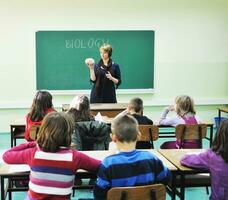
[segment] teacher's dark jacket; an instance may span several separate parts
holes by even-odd
[[[90,97],[90,103],[115,103],[117,102],[116,95],[116,89],[121,83],[121,74],[120,70],[119,65],[115,63],[110,59],[108,65],[108,66],[103,65],[103,61],[101,59],[99,63],[94,66],[94,70],[96,78],[96,80],[95,81],[91,81],[93,84]],[[118,84],[115,85],[114,82],[105,77],[107,76],[106,75],[109,71],[113,77],[119,80]]]

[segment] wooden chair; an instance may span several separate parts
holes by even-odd
[[[31,125],[30,130],[30,138],[35,141],[37,138],[38,133],[39,131],[40,125]]]
[[[164,185],[162,184],[155,184],[151,185],[140,186],[128,187],[118,187],[112,188],[108,191],[107,196],[107,200],[150,200],[165,200],[166,196],[166,189]]]
[[[158,126],[154,125],[139,125],[139,130],[141,134],[141,136],[139,140],[138,141],[148,142],[149,141],[151,145],[152,150],[154,147],[153,141],[156,141],[157,140],[159,136],[158,135]]]
[[[199,140],[199,147],[197,148],[202,148],[202,139],[206,137],[207,131],[207,125],[205,124],[187,125],[185,124],[180,124],[176,126],[175,135],[176,133],[176,138],[180,140],[181,142],[181,148],[184,148],[184,140],[190,140],[188,139],[195,140]]]
[[[25,126],[23,125],[18,126],[20,125],[10,125],[11,141],[11,147],[13,147],[17,145],[17,140],[20,139],[24,139],[25,130]]]
[[[178,138],[181,142],[180,148],[184,148],[184,140],[199,140],[199,144],[198,148],[202,148],[202,139],[206,137],[207,131],[207,125],[205,124],[187,125],[185,124],[181,124],[176,126],[176,130],[175,132],[177,140]],[[209,194],[208,186],[212,185],[211,184],[210,175],[209,173],[204,173],[206,174],[200,174],[186,175],[185,177],[184,186],[187,187],[194,187],[205,186],[206,188],[207,194]],[[182,178],[178,176],[175,185],[176,183],[176,187],[181,187],[182,184],[180,180]],[[184,196],[184,191],[183,194]]]

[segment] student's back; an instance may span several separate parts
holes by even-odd
[[[110,188],[119,186],[122,187],[127,186],[146,185],[154,183],[167,183],[169,178],[169,171],[157,157],[150,152],[144,151],[135,150],[135,147],[137,139],[140,135],[137,122],[131,115],[119,115],[113,122],[111,127],[112,131],[112,140],[116,145],[119,152],[106,158],[103,160],[98,173],[97,183],[96,183],[94,191],[94,197],[99,200],[106,199],[107,192]]]
[[[26,120],[25,135],[25,139],[28,141],[32,141],[32,139],[30,137],[30,130],[31,126],[36,125],[41,125],[43,119],[47,113],[54,112],[52,101],[52,95],[47,91],[38,91],[35,96],[33,100],[33,102],[30,111],[26,116]]]
[[[87,156],[80,152],[69,148],[71,143],[71,137],[74,125],[73,120],[68,114],[54,112],[46,115],[43,121],[38,134],[37,142],[28,142],[20,145],[9,150],[4,153],[3,158],[4,161],[9,164],[27,164],[31,167],[29,189],[27,197],[28,200],[70,200],[71,192],[75,177],[75,173],[79,168],[96,172],[100,162]]]
[[[210,200],[228,200],[228,120],[224,120],[226,121],[222,122],[217,132],[211,148],[203,153],[196,155],[187,155],[181,160],[181,164],[190,167],[205,169],[209,170],[210,171],[212,192],[210,198]]]
[[[137,121],[139,125],[153,125],[153,121],[147,117],[143,115],[136,114],[132,114],[132,115]]]
[[[118,115],[129,114],[133,116],[137,121],[139,125],[153,125],[153,121],[146,116],[143,115],[143,111],[144,109],[143,105],[143,101],[142,99],[137,97],[138,98],[132,98],[129,103],[127,109]],[[138,141],[136,145],[136,148],[139,149],[150,149],[151,147],[151,143],[146,141]]]
[[[99,197],[104,195],[103,188],[109,189],[112,187],[124,187],[140,185],[147,185],[152,184],[158,182],[162,183],[167,184],[168,178],[167,174],[168,174],[167,168],[165,168],[160,160],[154,155],[146,151],[135,150],[128,152],[121,152],[108,157],[103,161],[98,174],[98,182],[95,189],[95,197]],[[101,189],[99,188],[104,187]]]
[[[187,124],[192,125],[200,123],[200,121],[196,114],[194,107],[194,103],[192,98],[188,96],[184,95],[176,97],[174,106],[170,106],[165,108],[161,115],[161,118],[159,123],[162,125],[167,125],[176,126],[179,124]],[[171,141],[163,143],[160,148],[165,149],[176,149],[180,148],[181,145],[182,147],[183,148],[198,148],[199,146],[199,140],[184,140],[182,144],[180,140],[175,140],[177,141]],[[175,111],[176,115],[172,117],[167,117],[167,116],[170,111]]]

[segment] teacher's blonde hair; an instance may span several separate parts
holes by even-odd
[[[101,48],[104,52],[108,53],[108,56],[111,57],[112,55],[112,46],[109,44],[104,43],[100,48],[101,51]]]

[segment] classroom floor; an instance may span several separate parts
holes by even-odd
[[[204,187],[200,188],[186,188],[185,199],[187,200],[198,199],[203,200],[207,200],[209,199],[209,195],[206,194],[206,188]],[[0,153],[9,148],[10,146],[10,134],[8,133],[0,133]],[[73,200],[77,200],[80,198],[91,198],[93,197],[93,193],[92,190],[77,190],[74,197],[70,198]],[[12,196],[13,196],[12,200],[24,200],[26,196],[26,192],[14,192]],[[169,139],[171,138],[167,139],[160,139],[154,142],[155,149],[160,147],[161,144],[165,141],[171,140]],[[206,140],[203,141],[203,146],[204,148],[208,148],[209,146],[209,142]],[[170,200],[171,199],[168,194],[166,196],[166,200]],[[0,164],[1,162],[1,157],[0,159]],[[23,142],[23,140],[20,141]],[[215,129],[214,132],[215,134]]]

